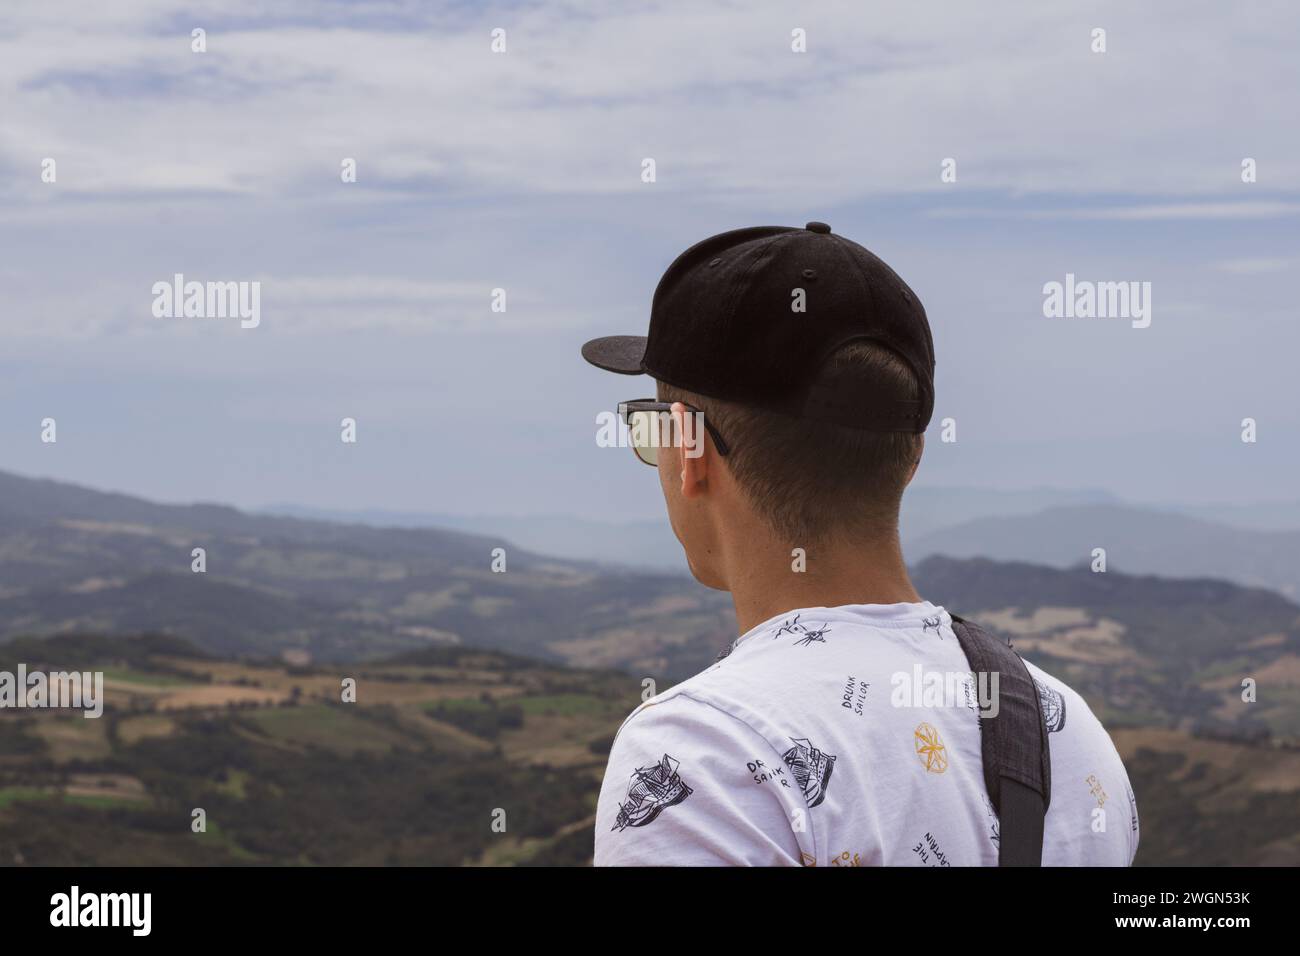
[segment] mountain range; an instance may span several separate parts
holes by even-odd
[[[1173,508],[1127,503],[1105,492],[1038,489],[1010,492],[972,488],[922,486],[907,491],[899,523],[905,556],[914,563],[934,554],[955,557],[981,556],[1067,567],[1091,559],[1093,548],[1105,548],[1109,565],[1125,572],[1173,577],[1211,576],[1252,586],[1271,588],[1300,599],[1300,504],[1289,502],[1253,506],[1221,505]],[[277,504],[265,513],[316,520],[345,521],[380,527],[444,528],[508,539],[520,546],[565,559],[686,574],[682,551],[666,520],[611,521],[565,516],[458,515],[375,510],[335,512]]]
[[[541,556],[498,538],[432,528],[388,528],[249,513],[214,505],[160,505],[131,497],[0,473],[0,641],[22,635],[157,633],[175,635],[218,657],[316,662],[373,660],[401,652],[452,646],[488,648],[562,665],[616,669],[672,683],[703,669],[736,633],[730,598],[679,575]],[[1172,578],[1126,573],[1143,552],[1134,544],[1185,529],[1192,520],[1137,512],[1117,524],[1106,520],[1119,506],[1096,503],[995,520],[1007,532],[1002,540],[980,544],[993,519],[976,520],[943,534],[964,557],[930,555],[911,567],[919,593],[966,616],[975,616],[1022,639],[1126,719],[1125,705],[1140,702],[1148,722],[1156,712],[1165,725],[1203,718],[1217,709],[1202,687],[1204,674],[1244,656],[1264,670],[1290,652],[1300,608],[1280,592],[1209,577]],[[1286,735],[1292,729],[1290,711],[1263,707],[1250,712],[1255,723]],[[1083,561],[1090,543],[1108,547],[1109,570],[1099,574]],[[1011,560],[1043,529],[1052,547],[1032,552],[1032,561]],[[191,570],[197,548],[205,551],[206,571]],[[1279,551],[1275,572],[1294,569]],[[1200,550],[1188,547],[1186,559],[1195,568]],[[1203,546],[1228,547],[1216,537]]]
[[[730,598],[676,574],[543,556],[500,538],[444,529],[379,527],[245,512],[217,505],[168,505],[0,472],[0,659],[67,667],[103,666],[112,688],[105,723],[57,714],[0,714],[0,852],[20,862],[532,862],[575,863],[590,858],[590,814],[608,741],[650,677],[663,688],[704,668],[736,633]],[[1062,564],[931,555],[911,566],[920,593],[1010,638],[1022,654],[1077,689],[1107,726],[1128,768],[1144,821],[1139,863],[1300,863],[1296,802],[1300,781],[1300,606],[1280,593],[1207,576],[1179,578],[1130,573],[1125,542],[1161,532],[1138,515],[1132,540],[1094,517],[1091,536],[1067,537],[1069,523],[1053,526],[1062,550],[1035,556]],[[496,848],[480,838],[475,807],[506,792],[526,828]],[[190,806],[216,807],[214,837],[196,844],[185,836]],[[412,816],[395,829],[355,822],[358,798],[379,821],[393,799]],[[338,673],[358,673],[367,708],[338,707]],[[1109,568],[1101,573],[1067,557],[1093,543],[1108,547]],[[1056,510],[1082,512],[1069,521],[1086,524],[1094,502],[1001,519],[1011,528]],[[412,824],[423,806],[439,814],[437,826]],[[558,795],[544,813],[529,796],[541,790]],[[192,571],[195,548],[205,549],[206,571]],[[310,807],[309,825],[294,814]]]
[[[522,653],[554,661],[638,668],[644,673],[679,677],[703,667],[733,635],[729,598],[676,576],[539,556],[501,539],[438,529],[394,529],[258,515],[216,505],[163,505],[71,485],[0,473],[0,639],[33,634],[163,632],[182,635],[209,653],[225,656],[290,656],[297,660],[357,660],[435,646],[464,644]],[[195,549],[203,549],[204,572],[194,572]]]

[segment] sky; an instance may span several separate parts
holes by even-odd
[[[577,350],[594,335],[643,333],[656,281],[675,256],[698,239],[739,226],[823,221],[883,257],[922,298],[935,333],[938,399],[919,484],[1103,489],[1134,501],[1254,503],[1300,497],[1300,339],[1294,283],[1300,264],[1300,65],[1293,54],[1300,9],[1289,3],[1072,3],[462,3],[136,0],[112,4],[7,0],[0,16],[0,468],[168,501],[625,519],[660,515],[656,477],[625,449],[597,447],[597,415],[654,386],[587,367]],[[260,282],[261,321],[155,317],[153,285],[179,273],[192,280]],[[1151,321],[1045,317],[1043,287],[1070,274],[1082,280],[1151,282]],[[356,419],[357,442],[340,442],[341,419]],[[956,442],[939,441],[943,419],[956,421]],[[1246,417],[1257,421],[1257,442],[1241,442]],[[45,418],[56,420],[57,442],[41,441]],[[356,182],[342,181],[343,160],[356,160]],[[506,289],[506,312],[491,310],[496,288]],[[655,159],[656,181],[642,181],[644,158]],[[804,30],[806,53],[791,50],[793,30]],[[1255,160],[1255,182],[1241,181],[1245,158]],[[205,30],[206,51],[194,52],[193,29]],[[950,157],[957,181],[940,181]]]

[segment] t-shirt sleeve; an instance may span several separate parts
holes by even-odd
[[[800,846],[794,830],[788,771],[770,743],[740,719],[711,704],[681,695],[645,706],[624,723],[612,748],[597,808],[594,863],[598,866],[757,866],[800,865]]]

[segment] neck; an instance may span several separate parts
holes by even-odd
[[[921,600],[910,580],[896,532],[871,539],[827,541],[807,548],[803,571],[798,571],[798,559],[789,552],[793,549],[773,542],[737,542],[726,557],[728,585],[733,597],[739,633],[744,634],[763,621],[797,608],[839,605],[913,603]]]

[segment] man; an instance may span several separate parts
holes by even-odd
[[[917,297],[887,265],[863,248],[814,221],[804,228],[758,227],[723,233],[688,248],[668,269],[655,292],[648,337],[613,336],[587,342],[583,357],[605,370],[655,378],[659,396],[622,405],[638,457],[657,466],[671,524],[700,583],[732,593],[740,636],[712,667],[641,704],[623,724],[613,744],[596,814],[596,865],[997,865],[1000,823],[982,774],[981,723],[997,701],[972,674],[946,609],[921,599],[909,581],[897,530],[900,499],[919,462],[934,403],[933,345],[926,315]],[[1050,751],[1050,793],[1041,857],[1044,865],[1128,865],[1138,841],[1136,808],[1123,765],[1105,731],[1079,695],[1030,664]]]

